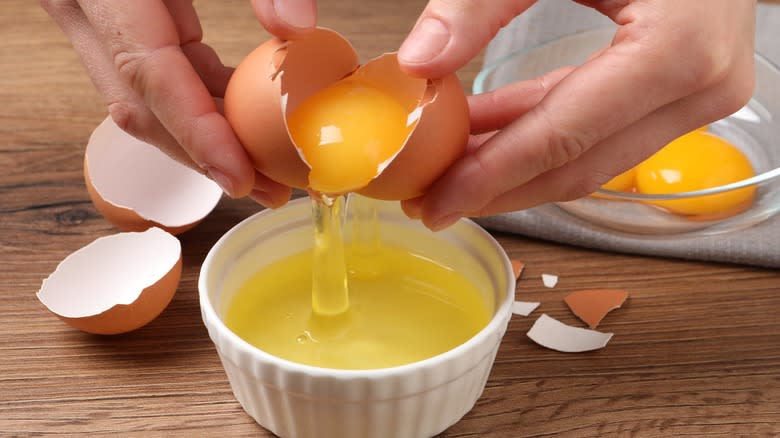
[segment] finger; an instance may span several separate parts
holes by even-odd
[[[557,83],[574,70],[574,67],[564,67],[550,72],[542,76],[524,81],[516,82],[492,91],[468,97],[470,113],[470,128],[472,133],[486,132],[501,129],[536,106],[542,99]]]
[[[212,47],[200,42],[193,42],[182,46],[182,50],[185,55],[212,96],[222,98],[224,97],[225,90],[234,70],[235,69],[224,65],[217,54]]]
[[[288,186],[283,185],[256,171],[255,178],[255,184],[252,191],[248,196],[265,207],[270,208],[278,208],[286,204],[291,197],[292,189]]]
[[[430,0],[411,32],[399,49],[398,58],[401,68],[413,75],[430,78],[440,77],[455,71],[479,53],[495,34],[514,17],[529,7],[536,0],[493,0],[488,6],[485,1],[471,0]]]
[[[469,211],[479,211],[491,200],[547,171],[564,165],[614,133],[636,122],[658,108],[703,88],[704,75],[691,74],[690,69],[697,69],[680,60],[676,55],[657,50],[651,37],[640,43],[632,41],[612,47],[600,56],[584,64],[561,80],[534,108],[497,134],[475,153],[463,157],[432,187],[424,205],[424,217],[433,224]]]
[[[223,64],[214,50],[209,46],[202,43],[203,33],[200,21],[193,4],[192,0],[164,0],[165,5],[176,27],[182,50],[213,97],[223,97],[225,89],[233,70]]]
[[[238,197],[247,195],[253,187],[254,170],[243,148],[224,117],[220,115],[209,92],[182,51],[176,25],[165,5],[158,0],[142,0],[131,2],[116,0],[93,1],[81,0],[79,4],[92,25],[107,44],[120,77],[124,79],[142,99],[176,140],[189,154],[230,196]]]
[[[290,39],[313,30],[316,24],[316,0],[251,0],[252,7],[256,16],[266,30],[275,36],[284,39]]]
[[[405,214],[411,219],[420,219],[422,214],[422,207],[424,196],[419,197],[401,201],[401,207]],[[486,132],[470,136],[464,153],[468,154],[473,152],[493,136],[497,133],[495,131],[491,132]]]
[[[174,159],[189,167],[203,173],[203,171],[180,146],[138,96],[118,77],[108,52],[82,11],[75,2],[42,2],[43,6],[68,37],[96,88],[103,98],[114,120],[125,121],[119,125],[124,130],[139,139],[154,145]]]

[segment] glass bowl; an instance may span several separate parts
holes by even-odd
[[[558,208],[595,226],[647,237],[673,235],[707,235],[738,230],[762,222],[780,210],[780,123],[777,119],[780,115],[780,70],[772,62],[755,53],[756,85],[752,99],[739,111],[709,125],[708,131],[727,140],[741,150],[751,162],[756,173],[754,177],[729,184],[700,191],[661,195],[613,192],[602,189],[594,196],[554,204]],[[533,78],[563,66],[581,64],[594,52],[608,45],[614,36],[615,28],[599,28],[565,36],[538,46],[511,53],[485,66],[475,79],[473,87],[474,94],[490,91],[516,81]],[[718,219],[704,219],[679,215],[647,203],[647,201],[689,199],[735,190],[749,186],[756,186],[755,200],[748,209],[736,215]]]

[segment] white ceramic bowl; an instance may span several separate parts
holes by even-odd
[[[511,314],[511,304],[514,299],[515,281],[509,260],[500,245],[486,232],[473,222],[464,219],[445,231],[433,233],[403,215],[397,203],[381,202],[377,204],[383,242],[406,247],[457,269],[478,286],[493,305],[493,317],[485,328],[468,341],[445,353],[416,363],[390,368],[356,371],[321,368],[299,364],[273,356],[251,345],[229,330],[222,320],[225,305],[239,286],[261,267],[286,256],[311,248],[313,240],[309,200],[299,199],[276,211],[263,211],[241,222],[220,239],[210,251],[202,267],[199,281],[200,301],[203,320],[214,343],[236,397],[246,411],[261,425],[281,437],[355,438],[378,437],[424,437],[438,434],[462,418],[473,406],[482,393]]]

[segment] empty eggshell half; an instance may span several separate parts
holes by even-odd
[[[115,124],[108,116],[93,132],[87,145],[84,163],[84,175],[87,188],[94,205],[107,220],[122,231],[141,231],[154,226],[160,227],[173,234],[179,234],[192,228],[207,216],[217,205],[223,192],[215,182],[169,157],[157,148],[126,133]]]
[[[48,309],[68,324],[85,332],[97,334],[116,334],[128,332],[141,327],[156,318],[170,302],[178,286],[182,269],[181,246],[177,238],[159,228],[151,228],[146,231],[121,233],[99,238],[65,258],[51,275],[44,280],[37,296]]]

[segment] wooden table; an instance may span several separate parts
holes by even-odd
[[[34,1],[4,0],[0,17],[0,327],[0,435],[233,436],[269,436],[236,403],[199,313],[196,284],[200,264],[211,245],[229,228],[259,208],[251,202],[225,200],[201,226],[183,236],[184,273],[176,298],[158,319],[132,334],[110,337],[91,336],[71,329],[45,310],[35,296],[41,282],[65,256],[98,237],[116,232],[91,206],[82,178],[82,157],[88,135],[107,112],[64,36]],[[632,296],[624,307],[608,316],[600,329],[617,333],[606,349],[588,354],[562,354],[536,346],[524,335],[536,317],[512,319],[486,390],[474,409],[442,436],[774,436],[780,433],[780,275],[777,271],[596,252],[507,235],[497,236],[510,255],[527,263],[525,275],[518,285],[518,298],[542,301],[541,310],[570,324],[578,324],[561,300],[569,291],[598,287],[626,288]],[[421,1],[320,0],[321,24],[340,30],[353,41],[363,59],[397,48],[425,3]],[[207,40],[232,66],[265,37],[244,0],[218,1],[197,1]],[[556,289],[544,289],[539,277],[542,272],[559,274],[560,281]],[[481,64],[478,58],[462,70],[463,84],[467,87]]]

